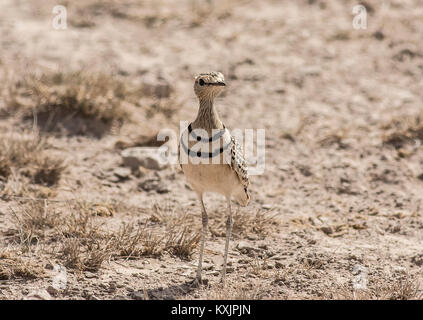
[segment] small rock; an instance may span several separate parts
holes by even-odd
[[[85,272],[84,274],[87,279],[96,278],[97,278],[97,275],[91,272]]]
[[[52,300],[52,298],[45,288],[40,290],[34,291],[29,294],[25,297],[24,296],[24,300]]]
[[[299,164],[298,169],[303,176],[308,177],[312,176],[312,173],[310,167],[305,165],[300,165]]]
[[[117,289],[117,287],[116,282],[113,281],[109,283],[109,290],[108,288],[109,293],[112,293],[116,291]]]
[[[58,294],[59,290],[54,287],[50,285],[50,286],[47,287],[47,291],[50,295],[55,296]]]
[[[138,184],[138,188],[144,191],[148,192],[153,190],[160,194],[168,193],[170,191],[164,183],[159,181],[157,178],[148,178]]]
[[[203,264],[203,270],[208,271],[212,270],[214,269],[214,265],[212,264]]]
[[[227,267],[226,269],[226,273],[230,273],[234,272],[234,268],[232,267]]]
[[[385,38],[385,34],[384,36],[383,32],[379,31],[377,31],[373,33],[373,37],[380,41],[384,39]]]
[[[161,170],[167,167],[166,159],[159,153],[157,148],[143,147],[136,147],[123,150],[121,153],[123,164],[128,167],[135,171],[141,166],[147,169],[156,170]]]
[[[333,233],[333,229],[329,226],[325,226],[320,228],[325,234],[329,235]]]
[[[45,269],[52,270],[54,269],[54,266],[52,264],[48,263],[45,265]]]
[[[138,291],[133,291],[135,292],[131,293],[131,297],[135,300],[145,300],[145,296],[144,292]]]
[[[109,182],[116,183],[120,182],[121,180],[120,178],[114,175],[110,175],[112,176],[107,177],[107,181]],[[103,183],[103,185],[105,185],[109,186],[111,185],[107,183]]]
[[[123,180],[129,179],[129,178],[131,174],[131,170],[128,168],[119,167],[114,169],[113,174],[117,177]]]
[[[260,249],[267,250],[268,248],[267,244],[261,244],[258,246]]]
[[[241,253],[247,254],[254,251],[257,251],[257,249],[249,245],[247,242],[241,241],[241,243],[240,241],[236,247]]]
[[[272,207],[272,205],[270,204],[264,204],[263,203],[262,208],[266,210],[270,210]]]
[[[419,254],[417,255],[413,257],[412,256],[411,262],[418,266],[423,266],[423,254]]]

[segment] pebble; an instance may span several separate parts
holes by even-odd
[[[144,300],[145,298],[144,292],[138,291],[134,291],[136,292],[131,293],[131,297],[135,300]]]
[[[50,285],[50,286],[47,287],[47,291],[50,295],[55,296],[58,294],[59,290],[54,287]]]
[[[121,179],[129,179],[129,178],[131,174],[131,170],[128,168],[122,167],[118,167],[113,170],[113,174],[117,177]]]
[[[131,168],[133,170],[137,170],[140,166],[147,169],[156,170],[161,170],[167,167],[167,163],[161,158],[157,148],[143,147],[132,147],[134,148],[129,148],[122,151],[121,154],[122,160],[124,165]]]
[[[42,290],[37,290],[30,293],[25,297],[24,296],[24,300],[52,300],[52,298],[49,293],[44,289],[40,289]]]

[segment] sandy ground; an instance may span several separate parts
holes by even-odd
[[[117,180],[113,171],[123,164],[116,141],[135,141],[139,135],[150,135],[163,127],[177,129],[180,120],[193,121],[198,107],[192,87],[194,74],[212,70],[221,71],[227,79],[228,89],[217,101],[218,110],[227,128],[264,128],[266,132],[266,165],[264,174],[251,177],[252,200],[248,207],[237,210],[238,227],[231,245],[227,289],[222,291],[219,282],[224,241],[225,200],[217,195],[207,195],[205,202],[211,218],[210,232],[206,244],[204,275],[209,284],[193,289],[188,284],[194,277],[198,254],[197,241],[188,257],[183,258],[168,250],[159,255],[140,255],[129,259],[110,256],[94,269],[67,266],[67,285],[57,290],[48,289],[53,299],[209,299],[213,298],[292,299],[336,299],[340,298],[413,299],[422,298],[423,224],[421,203],[423,187],[423,159],[421,126],[423,81],[423,5],[417,0],[366,1],[368,15],[367,30],[355,30],[352,26],[354,1],[301,0],[297,1],[182,1],[176,6],[170,1],[69,1],[62,3],[68,8],[68,29],[55,31],[51,26],[54,1],[21,1],[3,0],[0,5],[1,65],[4,85],[29,73],[43,73],[82,71],[92,73],[100,71],[140,91],[146,83],[167,83],[173,92],[168,97],[140,96],[127,107],[135,110],[131,121],[98,137],[81,134],[45,133],[54,151],[66,160],[67,167],[48,201],[48,208],[60,210],[76,201],[113,205],[113,214],[92,217],[106,229],[114,233],[124,223],[132,223],[152,232],[165,233],[168,227],[180,228],[186,223],[191,233],[201,230],[200,208],[195,195],[186,184],[183,174],[173,166],[160,171],[148,170],[141,175],[132,174]],[[35,277],[11,276],[0,280],[0,299],[22,299],[33,291],[52,287],[57,271],[53,266],[66,264],[60,243],[45,241],[47,235],[22,249],[22,242],[15,239],[20,227],[14,218],[31,202],[44,202],[31,194],[22,198],[11,196],[0,199],[0,250],[14,255],[16,261],[42,268]],[[1,132],[12,132],[32,127],[33,123],[13,115],[0,118]],[[143,190],[139,184],[152,176],[164,189]],[[172,110],[170,115],[160,110],[163,106]],[[411,130],[408,123],[416,123],[417,129]],[[0,96],[0,107],[7,107],[5,103]]]

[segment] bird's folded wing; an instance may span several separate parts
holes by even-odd
[[[243,151],[241,146],[233,136],[231,138],[231,167],[237,175],[244,188],[244,189],[248,188],[249,184],[248,170],[247,163],[244,157]]]

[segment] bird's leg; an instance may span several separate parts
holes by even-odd
[[[226,239],[224,257],[224,261],[222,273],[222,279],[221,281],[223,285],[225,285],[226,275],[227,257],[228,255],[229,243],[231,235],[233,223],[232,217],[231,206],[231,201],[230,196],[228,199],[227,197],[228,211],[228,218],[226,224]]]
[[[205,241],[207,230],[208,218],[206,210],[203,201],[203,195],[199,193],[199,198],[201,203],[202,209],[202,237],[200,247],[199,261],[198,266],[196,279],[199,284],[201,284],[202,264],[203,254]]]

